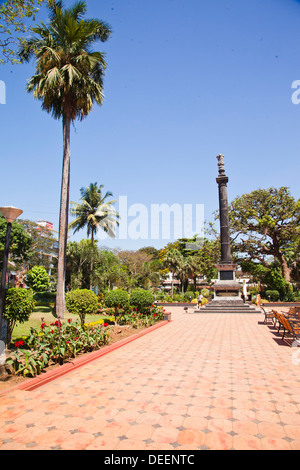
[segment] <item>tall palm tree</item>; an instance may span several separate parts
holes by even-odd
[[[74,233],[86,227],[87,227],[87,237],[91,236],[91,241],[94,242],[94,238],[97,232],[101,227],[110,237],[114,238],[115,236],[116,225],[118,224],[119,215],[112,205],[117,201],[115,200],[108,200],[106,199],[114,195],[108,191],[103,195],[102,193],[103,185],[98,186],[97,181],[96,183],[92,183],[87,187],[80,188],[81,198],[80,197],[81,203],[71,202],[71,215],[77,217],[69,224],[69,228],[73,229]]]
[[[43,23],[31,29],[35,36],[25,41],[19,51],[20,61],[27,62],[34,57],[36,64],[36,73],[29,81],[27,87],[28,92],[33,92],[34,97],[42,101],[42,109],[52,114],[55,119],[62,119],[63,129],[63,161],[59,227],[59,248],[57,272],[57,282],[56,313],[59,318],[63,318],[65,310],[65,280],[66,252],[68,225],[70,174],[70,131],[72,122],[77,119],[82,120],[91,112],[94,103],[101,105],[103,101],[103,77],[106,66],[103,53],[93,51],[92,46],[99,40],[103,42],[107,40],[111,33],[111,29],[105,22],[95,19],[88,20],[83,18],[87,9],[85,1],[78,1],[72,8],[64,9],[61,1],[50,0],[49,5],[50,13],[48,26]]]

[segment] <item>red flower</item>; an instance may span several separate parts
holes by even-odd
[[[158,314],[153,314],[154,317],[158,316],[156,315]]]
[[[42,323],[41,326],[42,331],[46,326],[46,323]]]
[[[104,327],[107,327],[109,324],[108,323],[104,323]]]
[[[72,321],[72,319],[70,317],[68,320],[68,323],[71,323]]]
[[[15,347],[18,348],[21,346],[23,346],[24,342],[23,344],[23,341],[20,340],[15,343]]]

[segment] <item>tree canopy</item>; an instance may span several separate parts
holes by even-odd
[[[260,189],[236,198],[231,204],[229,210],[229,216],[233,248],[238,261],[242,261],[246,258],[267,267],[273,259],[277,260],[282,270],[282,275],[287,282],[291,282],[291,274],[293,267],[292,260],[295,262],[293,255],[298,251],[300,239],[300,200],[296,200],[292,197],[288,188],[284,187],[277,189],[272,187],[268,189]]]

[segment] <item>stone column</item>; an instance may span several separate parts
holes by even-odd
[[[219,201],[220,223],[221,252],[221,257],[220,264],[227,264],[232,263],[230,243],[229,228],[228,207],[227,188],[228,178],[225,174],[224,159],[224,155],[218,155],[219,176],[216,180],[218,184],[219,190]]]

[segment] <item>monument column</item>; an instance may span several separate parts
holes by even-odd
[[[233,304],[231,303],[241,302],[240,285],[235,278],[235,274],[237,267],[232,261],[230,241],[229,226],[228,204],[227,191],[227,184],[229,180],[225,173],[224,158],[223,154],[217,156],[219,171],[218,176],[216,180],[219,188],[219,206],[220,228],[221,258],[217,266],[218,272],[218,281],[213,285],[214,293],[214,301]]]
[[[220,223],[221,251],[221,258],[220,263],[232,263],[230,243],[229,228],[228,207],[227,188],[228,178],[225,173],[224,159],[224,155],[218,155],[219,176],[216,180],[218,184],[219,190],[219,201]]]

